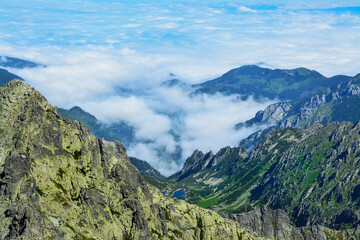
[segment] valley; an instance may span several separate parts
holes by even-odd
[[[294,100],[273,104],[256,114],[254,118],[233,127],[237,129],[256,126],[271,126],[252,134],[240,142],[238,146],[227,146],[215,153],[196,150],[186,160],[181,170],[166,178],[145,161],[130,157],[128,161],[136,166],[143,179],[160,190],[149,186],[151,194],[158,194],[156,198],[162,195],[167,199],[181,199],[200,207],[213,210],[225,218],[238,223],[255,236],[272,239],[286,239],[290,234],[295,239],[307,238],[312,235],[309,239],[329,239],[329,236],[337,236],[346,239],[358,239],[360,231],[360,184],[359,173],[360,165],[359,120],[358,111],[350,111],[358,108],[359,88],[359,74],[354,77],[339,76],[333,78],[325,88],[323,84],[315,92],[305,96],[299,96]],[[95,136],[103,138],[108,141],[121,140],[125,145],[131,145],[135,134],[134,129],[125,122],[120,122],[106,125],[79,107],[74,107],[69,110],[59,108],[55,118],[63,117],[68,125],[74,119],[78,129],[89,129]],[[71,187],[64,182],[55,184],[66,195]],[[88,150],[88,146],[72,153],[75,160]],[[92,168],[84,166],[80,171],[86,177]],[[44,193],[43,188],[53,188],[45,185],[37,190],[42,198]],[[171,230],[176,234],[186,234],[181,230]],[[136,236],[138,230],[134,229],[130,232]],[[15,85],[20,87],[24,84],[17,81]],[[314,72],[304,71],[313,77]],[[2,182],[7,185],[5,177]],[[7,197],[4,191],[2,197]]]

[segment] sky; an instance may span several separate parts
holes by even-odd
[[[161,86],[162,82],[175,77],[187,83],[197,83],[216,78],[231,69],[246,64],[257,64],[264,67],[284,69],[302,67],[314,69],[328,77],[339,74],[354,75],[360,72],[360,5],[358,0],[338,1],[325,0],[321,1],[235,1],[145,0],[126,1],[104,0],[20,0],[0,0],[0,55],[22,58],[46,64],[47,68],[15,70],[8,69],[22,77],[45,96],[51,104],[66,108],[78,105],[105,122],[126,121],[136,128],[136,137],[144,142],[128,148],[129,154],[148,161],[163,173],[168,175],[179,169],[186,158],[196,149],[215,152],[226,145],[234,146],[255,129],[234,130],[233,125],[251,118],[257,112],[273,102],[265,99],[258,101],[251,99],[244,101],[239,100],[239,96],[205,95],[190,97],[187,89],[178,88],[168,89]],[[175,164],[159,158],[154,150],[163,148],[170,152],[174,150],[179,145],[183,150],[182,160]],[[170,132],[175,129],[180,136],[177,140]],[[119,94],[118,89],[131,89],[125,94]]]

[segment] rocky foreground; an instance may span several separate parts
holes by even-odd
[[[251,234],[235,221],[224,218],[214,212],[184,202],[163,197],[159,191],[145,182],[136,169],[130,162],[125,149],[120,142],[109,142],[95,137],[79,122],[62,119],[56,108],[50,105],[43,96],[22,81],[14,80],[0,88],[0,234],[0,239],[258,239],[255,233]]]

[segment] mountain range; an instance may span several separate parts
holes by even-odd
[[[323,226],[293,227],[283,211],[275,211],[264,207],[244,215],[220,215],[215,212],[178,200],[165,197],[157,189],[146,183],[137,170],[130,162],[125,149],[119,141],[109,142],[93,136],[87,128],[80,122],[62,118],[56,108],[47,103],[46,99],[23,81],[13,80],[0,88],[0,145],[1,152],[0,185],[0,226],[0,239],[160,239],[340,239],[355,239],[359,237],[359,230],[354,228],[338,231]],[[343,123],[345,130],[354,131],[359,127]],[[290,135],[285,134],[284,141],[294,141],[294,137],[286,138]],[[302,139],[301,133],[295,131],[295,139]],[[357,199],[356,191],[352,191],[350,199]],[[275,152],[274,148],[265,143],[266,149]],[[240,150],[241,155],[246,153]]]
[[[333,92],[336,87],[340,84],[344,85],[356,77],[338,76],[327,78],[315,71],[304,68],[299,68],[290,70],[278,69],[273,70],[252,65],[247,65],[230,71],[219,78],[196,85],[189,85],[177,79],[170,80],[163,83],[162,87],[172,88],[176,87],[185,89],[193,96],[200,94],[211,94],[215,93],[228,94],[240,94],[244,100],[252,96],[258,101],[263,101],[263,99],[275,99],[282,104],[275,110],[280,112],[280,107],[286,108],[292,104],[291,110],[296,113],[299,113],[305,100],[314,101],[310,99],[320,93]],[[103,124],[101,123],[90,126],[88,123],[91,119],[85,120],[86,114],[79,116],[74,109],[60,109],[61,114],[71,119],[84,121],[85,125],[91,129],[92,133],[99,137],[103,137],[108,140],[119,140],[128,148],[132,145],[139,143],[135,136],[135,130],[130,124],[122,121],[110,124]],[[246,146],[248,150],[277,124],[271,117],[266,121],[251,120],[246,123],[239,123],[235,128],[241,131],[240,127],[251,127],[262,131],[257,133],[242,141],[239,145]],[[183,150],[179,147],[175,153],[167,153],[164,148],[157,149],[158,157],[163,160],[168,159],[177,162],[187,157],[183,155]],[[223,89],[227,89],[230,83],[237,87],[229,91]],[[275,114],[271,114],[271,109],[266,109],[265,112],[272,115],[270,116],[280,118]],[[282,90],[277,92],[270,89],[278,89],[278,85],[282,85]],[[175,140],[180,138],[174,131],[172,133]],[[343,106],[338,104],[337,108],[340,112]],[[123,88],[122,91],[128,93],[132,91]],[[346,115],[342,120],[350,120]],[[312,109],[314,109],[314,103],[312,103]],[[313,121],[315,122],[325,123],[320,121]],[[291,95],[291,99],[286,98]],[[219,89],[218,86],[224,86]],[[277,106],[269,106],[270,108]],[[249,83],[253,84],[250,87]],[[295,99],[291,101],[288,100]]]
[[[284,100],[295,100],[307,97],[312,95],[319,91],[333,87],[347,79],[347,76],[336,76],[329,78],[327,78],[316,71],[301,67],[302,68],[290,69],[272,69],[264,68],[254,65],[246,65],[229,71],[218,78],[199,84],[193,86],[197,88],[196,93],[203,93],[212,94],[219,92],[227,95],[232,94],[239,94],[246,98],[250,96],[257,98],[264,98]]]
[[[284,128],[270,132],[248,155],[243,147],[232,148],[228,147],[221,149],[216,155],[211,152],[205,154],[197,150],[187,160],[182,170],[167,179],[156,179],[152,177],[145,177],[148,181],[161,189],[166,188],[175,190],[181,188],[185,188],[187,201],[207,208],[226,213],[238,213],[247,212],[262,206],[268,206],[273,209],[281,209],[285,211],[296,226],[323,225],[335,229],[355,228],[359,225],[360,197],[360,181],[359,177],[360,157],[359,133],[360,123],[355,125],[349,122],[333,123],[324,126],[317,124],[305,130],[293,128]]]
[[[77,106],[69,110],[55,108],[49,105],[43,97],[23,82],[14,80],[1,88],[2,101],[0,109],[2,121],[0,134],[3,164],[0,169],[1,197],[6,204],[1,207],[0,218],[4,219],[0,239],[9,239],[21,236],[57,236],[55,229],[65,236],[83,239],[118,237],[122,239],[275,239],[360,239],[360,117],[359,113],[360,75],[352,77],[342,75],[326,78],[316,71],[300,68],[289,70],[273,70],[250,65],[232,70],[220,77],[202,84],[191,86],[194,90],[192,94],[212,94],[218,92],[225,94],[241,94],[244,99],[248,97],[278,99],[278,102],[257,113],[253,119],[238,124],[233,128],[256,127],[260,130],[242,141],[239,146],[225,147],[216,153],[196,151],[188,157],[182,169],[168,178],[164,177],[144,161],[127,157],[125,149],[118,141],[114,143],[93,137],[86,127],[98,137],[117,140],[119,135],[127,137],[124,141],[131,145],[132,128],[126,122],[115,125],[105,125]],[[178,79],[164,83],[167,87],[184,86]],[[30,200],[34,202],[31,211],[24,207]],[[45,222],[43,226],[35,225],[39,219]],[[196,206],[168,197],[183,199]],[[81,123],[63,117],[84,121],[85,126]],[[42,229],[43,233],[34,233],[37,228]],[[54,207],[55,201],[63,207]],[[84,219],[85,213],[89,216],[88,220]],[[101,222],[94,222],[100,216]]]
[[[0,56],[0,65],[1,67],[10,68],[22,69],[26,68],[45,67],[47,66],[43,64],[42,64],[27,60],[17,58],[6,56]]]
[[[269,106],[265,109],[257,113],[255,117],[243,123],[236,124],[236,128],[238,128],[253,126],[271,126],[271,127],[260,130],[252,134],[247,138],[242,141],[239,145],[249,148],[253,147],[258,142],[268,133],[272,130],[275,129],[287,127],[297,127],[295,128],[305,129],[316,123],[320,123],[325,125],[331,122],[338,121],[348,121],[355,123],[360,120],[360,74],[353,77],[341,76],[335,76],[336,80],[339,84],[317,92],[317,93],[311,96],[297,100],[277,103]]]
[[[24,69],[25,68],[46,67],[45,65],[22,59],[5,56],[0,56],[0,86],[1,86],[14,79],[24,80],[23,79],[23,78],[12,73],[5,69],[4,68]]]

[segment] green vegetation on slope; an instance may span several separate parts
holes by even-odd
[[[289,214],[296,226],[306,226],[316,224],[324,225],[336,229],[352,228],[359,224],[360,204],[360,177],[358,173],[360,166],[360,123],[355,125],[349,122],[330,124],[324,127],[320,125],[315,125],[306,130],[301,130],[294,128],[286,128],[272,131],[253,149],[248,157],[240,156],[232,151],[223,152],[221,160],[213,166],[188,174],[185,178],[181,178],[181,171],[165,181],[152,179],[149,182],[159,187],[172,189],[185,188],[187,193],[187,200],[200,206],[230,213],[240,213],[265,205],[269,206],[274,209],[283,209]],[[201,162],[206,158],[202,158],[191,163]]]
[[[134,140],[134,129],[125,122],[121,122],[110,124],[105,124],[96,119],[94,116],[77,106],[76,106],[68,110],[60,108],[58,110],[62,117],[83,122],[85,126],[91,131],[91,133],[97,137],[102,137],[108,141],[113,141],[117,140],[122,142],[125,146],[129,146]]]
[[[139,170],[140,174],[144,176],[145,175],[152,176],[160,178],[164,178],[164,176],[150,165],[150,164],[145,161],[132,157],[129,158],[129,159],[132,164]]]
[[[327,78],[315,71],[304,68],[300,68],[288,70],[276,69],[275,70],[259,67],[255,65],[247,65],[229,71],[220,77],[194,86],[198,88],[197,93],[206,93],[213,94],[217,92],[220,92],[224,94],[241,94],[247,97],[252,95],[256,98],[266,97],[272,99],[294,100],[310,96],[323,89],[335,86],[348,78]]]

